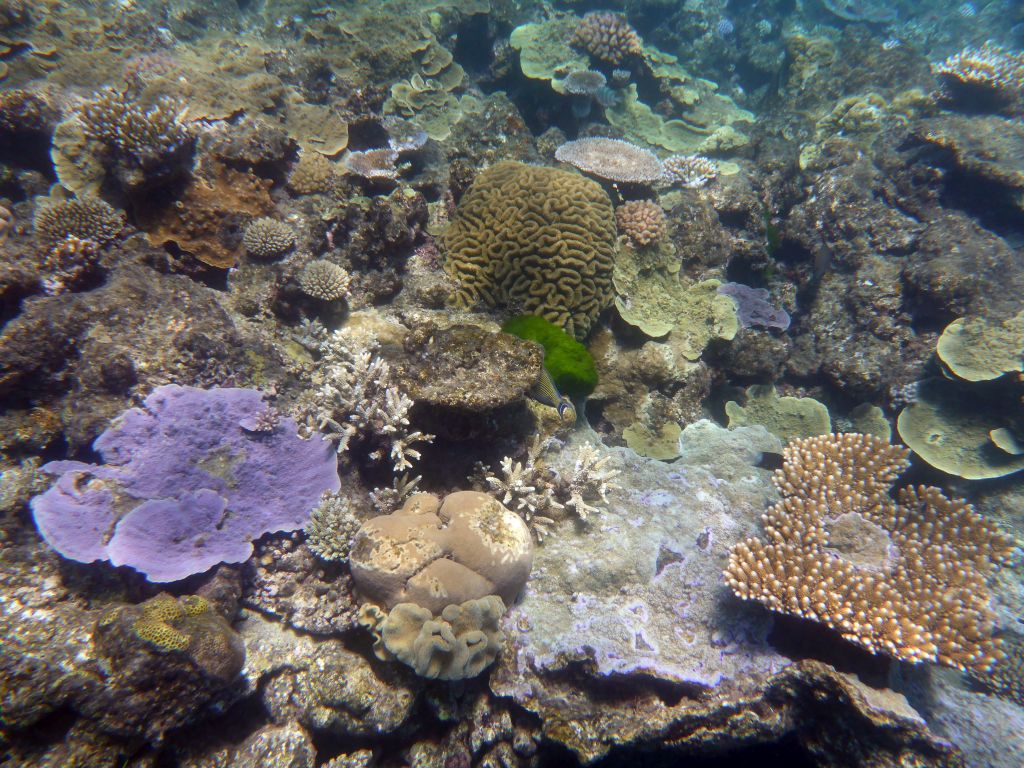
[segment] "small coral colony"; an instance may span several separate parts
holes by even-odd
[[[707,756],[708,765],[1021,766],[1024,758],[1024,348],[1024,8],[1014,2],[627,0],[605,3],[393,0],[329,3],[209,0],[0,0],[0,522],[0,763],[13,766],[515,767],[634,764],[642,755]]]

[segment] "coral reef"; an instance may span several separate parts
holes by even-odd
[[[307,546],[318,557],[326,561],[346,561],[353,541],[361,523],[347,499],[337,494],[326,495],[311,512],[309,521],[305,528]]]
[[[992,106],[998,109],[1020,105],[1020,94],[1024,87],[1024,55],[1012,53],[998,46],[986,43],[979,47],[969,46],[941,62],[932,65],[932,69],[952,99],[975,109]]]
[[[253,220],[245,228],[242,239],[242,243],[250,256],[260,259],[271,259],[278,258],[295,246],[295,232],[286,223],[267,217],[261,217]]]
[[[34,229],[42,245],[51,250],[70,238],[94,243],[96,248],[106,245],[120,234],[124,226],[124,218],[122,214],[104,201],[95,197],[84,197],[80,199],[64,200],[45,205],[37,210],[34,220]]]
[[[745,406],[731,400],[724,404],[730,427],[759,424],[786,443],[792,440],[826,434],[832,430],[831,418],[825,405],[812,398],[804,397],[800,398],[788,396],[779,397],[774,385],[753,385],[746,390]]]
[[[761,601],[771,608],[825,623],[843,636],[875,653],[885,653],[911,662],[928,660],[984,674],[1001,657],[986,580],[997,566],[1009,562],[1016,543],[962,501],[947,499],[938,488],[903,488],[897,504],[888,495],[891,484],[907,466],[907,452],[872,436],[851,433],[808,438],[792,442],[784,451],[784,464],[774,480],[784,500],[770,509],[763,518],[767,540],[749,539],[732,548],[725,576],[735,593],[744,599]]]
[[[297,437],[295,422],[284,418],[271,435],[252,435],[240,423],[268,408],[259,391],[239,389],[202,390],[171,385],[157,389],[144,400],[145,408],[126,411],[93,445],[107,463],[98,466],[75,461],[50,462],[41,469],[59,477],[53,488],[32,500],[33,516],[45,540],[65,557],[82,562],[109,560],[116,565],[129,565],[156,582],[171,582],[205,571],[220,562],[244,562],[252,554],[252,540],[267,532],[302,528],[322,491],[338,489],[337,465],[325,441],[317,437],[305,442]]]
[[[482,172],[464,196],[443,239],[446,251],[445,270],[461,282],[454,299],[457,306],[468,307],[481,303],[491,306],[508,306],[544,317],[578,338],[585,337],[600,312],[611,302],[611,275],[614,247],[614,224],[610,199],[597,185],[576,174],[504,161]]]
[[[678,185],[688,188],[698,188],[704,186],[716,177],[719,171],[717,162],[699,155],[673,155],[663,160],[663,173],[665,178],[669,183]]]

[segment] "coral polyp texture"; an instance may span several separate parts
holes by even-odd
[[[661,180],[664,173],[663,165],[654,153],[628,142],[616,139],[596,137],[579,139],[567,142],[558,147],[555,153],[556,160],[572,165],[585,173],[603,180],[618,183],[650,185]]]
[[[955,99],[980,106],[987,104],[1006,106],[1020,100],[1024,85],[1024,54],[1011,52],[998,46],[986,43],[979,47],[969,46],[941,62],[932,65],[933,72],[938,76],[949,95]]]
[[[293,247],[296,241],[295,234],[292,228],[285,223],[269,217],[260,217],[249,223],[243,234],[243,244],[250,256],[260,259],[272,259],[280,257]]]
[[[612,297],[611,275],[614,263],[615,226],[612,205],[606,193],[595,183],[571,172],[504,161],[481,172],[465,195],[443,237],[446,272],[460,282],[452,302],[464,309],[480,304],[491,307],[516,307],[521,312],[540,315],[578,338],[584,338]]]
[[[715,161],[700,155],[673,155],[664,159],[663,164],[664,179],[671,184],[675,184],[687,188],[700,188],[718,176],[718,165]]]
[[[632,245],[643,247],[661,241],[666,237],[668,228],[665,213],[657,202],[649,200],[626,202],[616,209],[616,220],[620,234],[624,235]]]
[[[623,15],[607,12],[593,12],[585,15],[576,28],[571,39],[571,45],[587,52],[596,58],[613,65],[617,65],[630,58],[642,54],[642,43],[636,31]]]
[[[339,489],[336,459],[329,443],[319,437],[301,440],[291,419],[280,419],[273,433],[254,432],[242,426],[268,409],[259,391],[234,388],[205,390],[168,384],[153,391],[139,408],[128,409],[93,444],[105,463],[97,465],[76,461],[54,461],[43,466],[41,470],[58,478],[53,487],[30,502],[35,522],[47,543],[67,558],[81,562],[108,560],[115,565],[129,565],[154,582],[171,582],[205,571],[220,562],[244,562],[252,553],[252,542],[266,532],[302,529],[323,492]]]
[[[347,295],[351,279],[350,275],[345,269],[334,263],[324,259],[316,259],[307,264],[299,275],[299,285],[303,292],[312,298],[324,301],[334,301],[343,298]]]
[[[739,597],[760,602],[774,610],[821,622],[867,650],[914,662],[931,661],[982,674],[1002,658],[987,581],[997,566],[1011,562],[1016,542],[976,513],[969,503],[948,499],[935,487],[902,488],[897,502],[888,495],[893,482],[908,466],[908,451],[871,435],[849,433],[824,435],[791,441],[784,451],[784,463],[773,480],[783,498],[762,517],[765,539],[750,538],[733,546],[724,577]]]
[[[79,199],[58,201],[41,207],[36,213],[34,220],[36,235],[44,246],[53,249],[69,238],[74,238],[80,241],[91,241],[98,247],[105,245],[117,237],[124,227],[123,215],[103,200],[93,197],[84,197]]]

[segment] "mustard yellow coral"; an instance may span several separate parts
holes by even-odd
[[[572,172],[503,161],[482,172],[467,192],[442,240],[447,251],[445,270],[460,282],[452,301],[464,309],[478,304],[515,307],[517,312],[539,315],[582,339],[611,300],[616,229],[611,201],[598,184]]]
[[[784,451],[784,465],[774,479],[783,498],[763,516],[765,539],[749,539],[733,547],[724,577],[739,597],[761,602],[773,610],[819,621],[870,651],[910,661],[933,661],[973,672],[985,672],[1003,657],[998,639],[993,635],[995,622],[986,581],[996,565],[1008,562],[1016,542],[978,515],[965,501],[948,499],[936,488],[904,489],[895,503],[887,493],[891,484],[907,465],[908,451],[873,436],[850,433],[817,436],[793,441]]]

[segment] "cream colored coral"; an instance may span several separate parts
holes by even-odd
[[[749,539],[733,547],[724,577],[739,597],[761,602],[774,610],[819,621],[870,651],[910,661],[932,661],[981,673],[1002,657],[986,582],[994,567],[1011,559],[1015,541],[975,513],[969,503],[948,499],[936,488],[903,489],[897,504],[887,494],[892,483],[907,466],[908,451],[873,436],[849,433],[794,440],[784,451],[784,467],[776,473],[775,484],[784,498],[763,516],[765,539]]]

